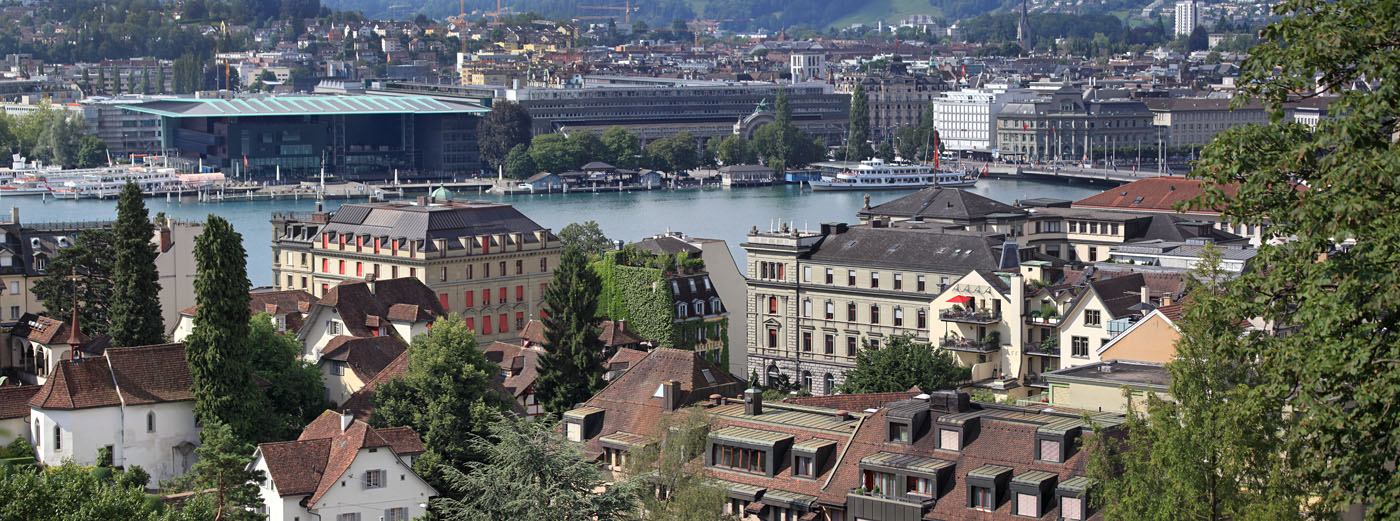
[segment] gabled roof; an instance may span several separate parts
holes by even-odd
[[[1196,198],[1204,192],[1202,181],[1177,177],[1157,177],[1141,179],[1074,202],[1073,207],[1114,209],[1159,212],[1176,212],[1176,205]],[[1218,215],[1221,209],[1203,209],[1186,212],[1191,213]],[[1223,186],[1226,196],[1233,197],[1236,187],[1232,186]]]
[[[119,406],[121,402],[112,379],[111,371],[106,358],[76,360],[66,360],[59,362],[39,392],[30,399],[29,406],[42,409],[78,409],[113,406]]]
[[[830,234],[806,257],[811,260],[839,265],[879,266],[883,268],[902,268],[926,270],[936,272],[964,272],[976,269],[994,270],[999,268],[1001,240],[992,235],[968,232],[942,232],[933,230],[890,228],[877,228],[866,226],[853,226],[843,232]]]
[[[0,420],[6,420],[20,418],[26,418],[30,413],[29,404],[30,400],[41,390],[41,386],[32,385],[14,386],[0,386]]]
[[[360,450],[372,448],[388,448],[399,456],[419,454],[425,450],[421,440],[415,432],[405,426],[376,430],[361,420],[353,420],[342,430],[342,416],[328,409],[309,424],[295,441],[260,444],[258,448],[269,470],[269,475],[282,497],[308,495],[300,502],[304,506],[314,505],[330,491],[350,467]]]
[[[670,255],[684,252],[693,255],[702,253],[701,249],[677,237],[662,235],[664,236],[648,237],[631,245],[642,251],[665,255]]]
[[[1142,273],[1133,273],[1125,275],[1096,280],[1090,283],[1090,287],[1098,294],[1109,314],[1114,318],[1130,315],[1135,313],[1127,308],[1141,302],[1141,288],[1146,284]]]
[[[622,346],[639,344],[647,340],[627,329],[625,321],[616,321],[608,320],[601,323],[602,332],[599,337],[603,342],[606,347]]]
[[[11,331],[11,335],[45,345],[68,344],[71,336],[71,326],[69,321],[57,319],[57,318],[25,313]],[[83,344],[89,339],[79,331],[79,339]]]
[[[498,341],[487,346],[483,351],[484,356],[490,361],[500,366],[503,370],[498,377],[501,386],[507,394],[514,398],[520,396],[530,389],[537,378],[537,372],[540,350]]]
[[[993,214],[1024,214],[1025,210],[1017,208],[983,196],[955,188],[932,187],[922,189],[916,192],[859,212],[859,216],[864,219],[874,216],[885,216],[910,219],[943,220],[962,222],[983,220]]]
[[[335,308],[350,335],[358,337],[373,337],[375,329],[384,324],[368,325],[382,319],[409,322],[427,322],[446,315],[439,300],[432,290],[416,278],[400,278],[376,281],[372,292],[369,283],[362,281],[351,281],[343,282],[329,289],[316,305]]]
[[[255,290],[249,292],[250,302],[249,300],[250,315],[264,312],[274,316],[295,313],[308,313],[318,299],[313,295],[303,290]],[[197,312],[197,306],[191,306],[180,311],[181,315],[195,316]]]
[[[322,349],[322,358],[345,362],[363,382],[371,380],[400,355],[407,350],[407,346],[402,340],[393,336],[359,337],[340,335],[331,339]]]
[[[407,373],[409,362],[408,350],[406,350],[400,354],[362,387],[354,393],[341,405],[340,409],[349,412],[357,419],[368,419],[374,408],[374,394],[378,385],[403,375]]]
[[[126,405],[158,403],[195,400],[192,391],[193,383],[183,343],[151,346],[107,349],[105,356],[109,363],[121,397]]]

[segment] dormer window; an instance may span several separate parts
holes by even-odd
[[[893,442],[908,443],[911,441],[911,436],[909,424],[890,422],[888,430],[888,437],[887,441]]]
[[[705,314],[705,305],[702,300],[696,299],[692,304],[694,307],[696,314],[702,316]]]
[[[688,279],[687,281],[689,285],[689,288],[691,293],[695,293],[697,290],[695,282],[695,279]]]
[[[1076,442],[1083,424],[1082,420],[1075,418],[1064,418],[1039,427],[1035,436],[1035,443],[1036,459],[1044,462],[1055,463],[1063,463],[1074,453]]]
[[[682,302],[677,303],[677,317],[682,318],[686,317],[688,313],[688,307],[686,303]]]

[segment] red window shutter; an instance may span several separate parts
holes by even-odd
[[[328,248],[328,235],[323,233],[322,236],[322,248]]]
[[[439,294],[440,303],[444,310],[449,310],[449,299],[447,294]]]
[[[499,315],[499,332],[503,333],[509,330],[508,324],[508,320],[507,315],[503,313]]]
[[[465,324],[468,329],[474,332],[476,331],[474,317],[466,317],[465,320]]]
[[[381,239],[377,237],[374,240],[374,251],[375,255],[380,253],[381,243]]]
[[[363,277],[363,266],[362,262],[356,262],[356,276],[359,277]]]
[[[482,299],[483,305],[489,305],[491,301],[491,296],[490,298],[491,290],[488,288],[482,290]]]
[[[500,287],[498,295],[499,303],[506,303],[508,298],[508,294],[507,287]]]
[[[523,285],[517,285],[516,288],[516,301],[519,302],[524,300]]]
[[[474,293],[468,290],[465,294],[465,307],[468,308],[474,307]]]
[[[523,328],[524,318],[524,312],[516,312],[515,316],[515,320],[517,324],[517,329]]]
[[[395,238],[395,240],[391,240],[391,252],[395,255],[397,254],[398,250],[398,242]]]
[[[491,322],[489,316],[484,316],[482,324],[483,326],[483,334],[488,335],[492,334],[492,327]]]
[[[329,268],[328,259],[327,259],[322,258],[322,266],[321,271],[324,273],[329,273]]]
[[[345,262],[344,260],[340,260],[339,262],[338,260],[338,271],[340,275],[344,275],[345,273]]]
[[[784,264],[778,264],[778,279],[784,279]]]

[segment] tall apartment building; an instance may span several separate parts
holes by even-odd
[[[933,100],[934,110],[934,126],[938,130],[943,150],[954,151],[964,155],[979,152],[991,152],[998,148],[996,125],[996,117],[1008,103],[1030,100],[1037,95],[1028,89],[1010,88],[1004,85],[991,85],[985,88],[967,88],[957,91],[945,92]]]
[[[1187,36],[1191,34],[1199,22],[1199,7],[1194,0],[1184,0],[1175,3],[1175,15],[1174,34],[1179,37]]]
[[[853,93],[856,85],[861,85],[868,98],[870,139],[891,139],[900,127],[917,125],[925,107],[939,96],[947,87],[940,77],[928,75],[906,73],[902,62],[891,62],[886,70],[845,76],[839,79],[836,85],[836,92],[848,94]]]
[[[273,215],[274,280],[278,289],[302,289],[319,298],[341,281],[374,278],[417,278],[434,291],[445,310],[461,314],[483,342],[517,339],[526,322],[540,314],[545,289],[563,249],[556,236],[508,204],[455,200],[441,189],[431,198],[421,198],[417,203],[379,202],[346,204],[334,212],[278,213]]]

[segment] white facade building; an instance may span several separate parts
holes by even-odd
[[[373,521],[405,521],[425,516],[428,500],[438,492],[411,470],[412,458],[424,452],[422,441],[416,433],[407,427],[376,429],[347,415],[327,411],[306,427],[296,441],[260,444],[250,467],[265,474],[266,478],[259,491],[264,504],[260,510],[271,521]]]
[[[1010,88],[1004,85],[993,85],[986,88],[967,88],[957,91],[949,91],[934,100],[934,124],[939,133],[943,150],[963,152],[996,150],[997,146],[996,117],[1008,103],[1028,100],[1035,97],[1035,92],[1028,89]]]
[[[807,54],[795,53],[790,56],[790,70],[792,83],[800,83],[815,80],[823,80],[826,76],[826,68],[825,55],[821,54]]]
[[[1174,34],[1179,37],[1190,35],[1192,33],[1199,22],[1199,8],[1194,0],[1184,0],[1175,3],[1175,27]]]
[[[99,451],[105,448],[111,452],[111,464],[118,467],[140,466],[151,475],[150,485],[188,473],[194,462],[199,432],[193,413],[192,382],[182,343],[152,346],[108,349],[102,357],[62,361],[30,402],[30,433],[40,462],[45,465],[61,465],[66,459],[85,465],[97,464]]]

